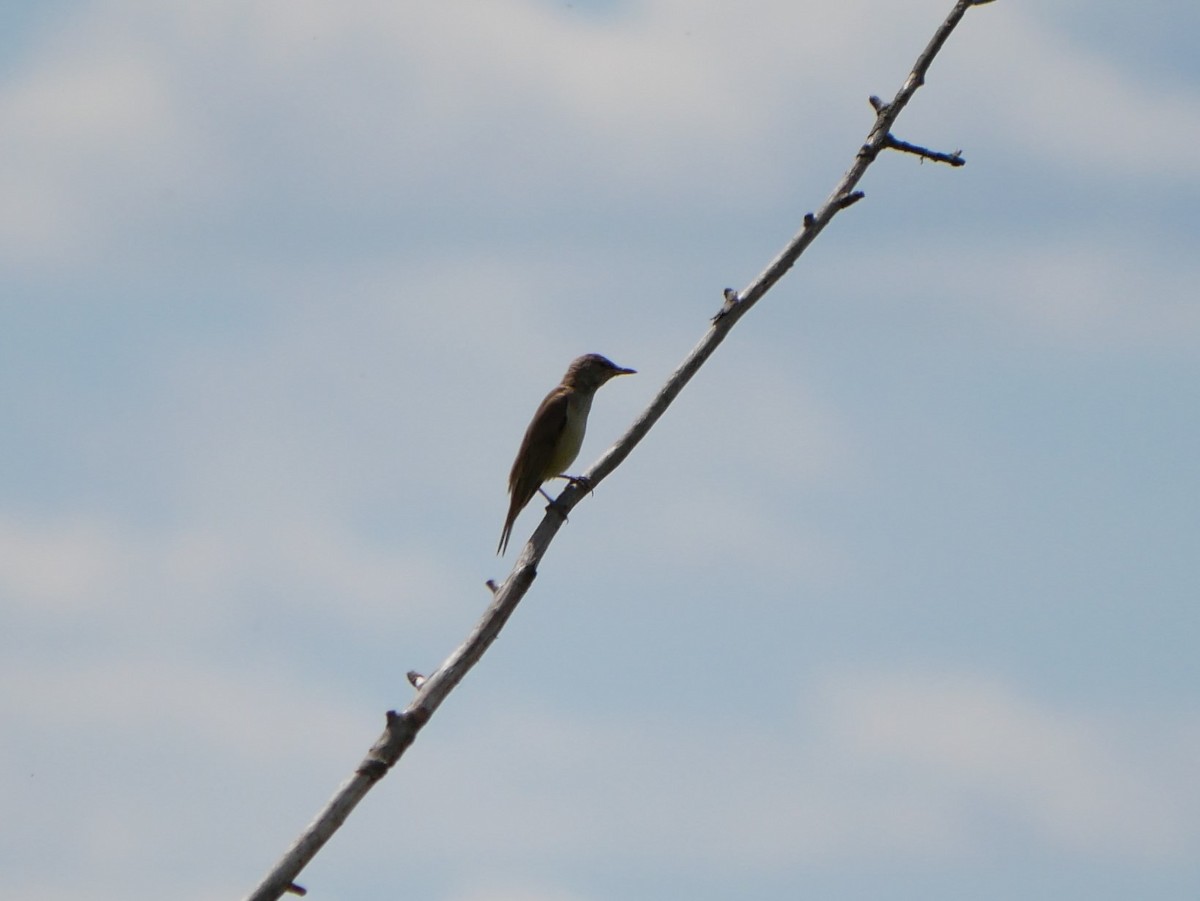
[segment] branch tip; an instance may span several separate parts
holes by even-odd
[[[812,212],[807,212],[803,218],[803,226],[807,229],[814,227],[816,223],[816,218]]]
[[[879,97],[875,95],[871,95],[868,99],[870,104],[877,114],[883,115],[888,110],[889,105]]]
[[[863,199],[865,193],[861,191],[854,191],[850,193],[841,195],[837,200],[836,204],[839,210],[845,209]]]
[[[413,687],[414,688],[419,690],[427,680],[427,678],[417,671],[409,670],[406,675],[408,680]]]
[[[290,883],[284,888],[285,893],[292,894],[303,897],[307,894],[307,890],[303,887],[295,883]]]

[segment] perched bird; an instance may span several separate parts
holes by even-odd
[[[535,413],[525,433],[509,476],[509,491],[511,499],[497,553],[502,555],[506,549],[513,525],[519,513],[548,480],[559,477],[575,480],[563,471],[573,463],[581,447],[593,398],[597,389],[615,376],[633,374],[636,370],[619,367],[600,354],[589,354],[577,358],[570,365],[560,384],[547,395]]]

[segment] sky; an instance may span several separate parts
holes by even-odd
[[[746,287],[831,191],[873,123],[868,95],[893,96],[951,1],[818,0],[400,3],[257,0],[200,3],[7,2],[0,13],[0,630],[0,897],[44,901],[241,898],[251,890],[411,697],[405,671],[431,672],[465,637],[541,516],[535,503],[518,519],[507,557],[496,558],[508,469],[530,415],[575,355],[597,351],[639,371],[597,395],[579,471],[619,436],[705,331],[726,287]],[[432,901],[598,901],[602,899],[1193,899],[1200,894],[1200,527],[1199,307],[1200,89],[1196,4],[1001,0],[969,11],[895,129],[899,138],[965,156],[960,170],[885,153],[859,186],[864,192],[736,329],[631,457],[570,515],[508,629],[299,880],[314,898],[420,897]]]

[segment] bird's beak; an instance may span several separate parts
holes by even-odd
[[[616,367],[614,371],[614,375],[636,374],[636,370],[628,368]]]

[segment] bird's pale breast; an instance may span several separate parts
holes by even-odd
[[[585,434],[587,420],[593,396],[590,392],[583,397],[581,392],[575,392],[568,403],[566,419],[562,435],[555,448],[555,453],[548,468],[547,478],[551,478],[564,472],[575,460],[581,448]]]

